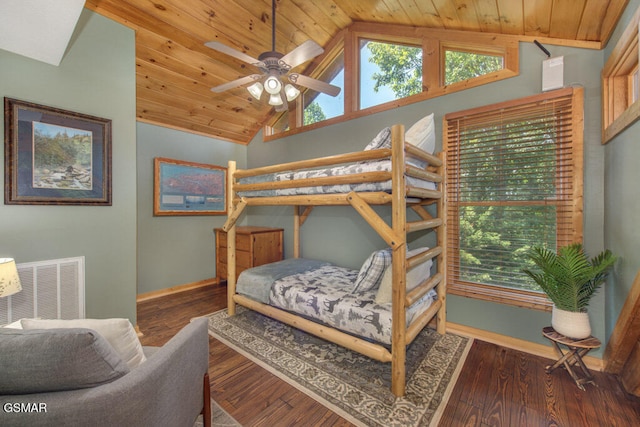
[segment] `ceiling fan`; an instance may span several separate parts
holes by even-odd
[[[283,111],[288,109],[287,101],[292,101],[300,94],[300,90],[293,85],[301,86],[336,97],[340,92],[340,88],[322,81],[297,73],[289,73],[292,69],[317,56],[324,52],[323,48],[312,40],[306,41],[287,54],[284,55],[276,51],[275,36],[276,32],[275,19],[276,3],[272,0],[272,50],[260,54],[257,59],[216,41],[206,42],[206,46],[259,68],[262,74],[252,74],[212,88],[213,92],[219,93],[234,88],[252,83],[246,90],[259,101],[264,90],[269,96],[269,104],[275,106],[277,111]]]

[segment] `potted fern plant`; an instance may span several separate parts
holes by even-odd
[[[581,243],[575,243],[560,248],[557,253],[541,247],[533,247],[528,255],[538,268],[538,271],[522,270],[539,285],[553,303],[552,316],[552,327],[558,332],[571,338],[580,339],[590,336],[591,330],[587,310],[588,305],[592,297],[604,281],[617,258],[608,249],[602,252],[591,260],[588,259]]]

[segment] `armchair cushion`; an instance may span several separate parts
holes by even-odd
[[[21,319],[22,328],[27,330],[32,329],[73,328],[84,328],[93,329],[105,338],[130,368],[133,369],[137,367],[146,360],[143,350],[135,330],[128,319],[120,318],[113,318],[109,319],[74,319],[70,320],[52,319]]]
[[[209,343],[206,318],[198,318],[186,326],[167,343],[155,351],[147,353],[148,360],[125,375],[107,384],[81,389],[17,395],[0,395],[0,426],[9,425],[17,427],[45,427],[63,425],[68,427],[157,426],[191,426],[203,409],[205,375],[208,371]],[[1,409],[4,405],[17,403],[28,405],[46,403],[46,411],[16,412],[6,412]]]
[[[129,372],[129,368],[106,340],[93,330],[79,328],[42,330],[27,330],[0,328],[0,394],[14,395],[78,389],[93,387],[116,380]]]

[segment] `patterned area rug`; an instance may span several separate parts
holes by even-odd
[[[211,425],[215,427],[240,427],[242,426],[221,407],[211,398]],[[202,414],[196,420],[193,427],[203,427]]]
[[[308,334],[252,311],[239,307],[235,316],[229,318],[225,309],[209,316],[209,331],[211,335],[266,369],[293,385],[354,424],[362,426],[424,426],[437,424],[471,345],[472,340],[452,334],[441,335],[426,327],[407,349],[407,379],[406,396],[397,399],[390,391],[391,377],[391,364],[379,362]]]

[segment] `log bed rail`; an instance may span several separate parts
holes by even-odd
[[[227,298],[229,315],[234,315],[238,304],[292,326],[382,362],[391,362],[392,376],[392,391],[397,397],[405,394],[405,367],[406,347],[435,316],[437,332],[445,333],[446,289],[445,247],[446,221],[444,181],[445,171],[444,153],[433,155],[405,142],[403,125],[394,125],[391,130],[392,149],[380,149],[339,155],[243,170],[236,169],[235,161],[229,161],[227,196],[228,218],[222,229],[227,232],[228,279]],[[300,229],[315,206],[338,205],[351,205],[392,249],[392,314],[391,351],[386,347],[251,299],[236,293],[236,261],[235,257],[236,223],[247,206],[290,205],[294,207],[294,257],[300,257]],[[357,174],[261,183],[239,184],[238,179],[275,173],[387,158],[391,158],[392,165],[391,172],[370,172]],[[237,192],[269,189],[383,181],[392,180],[392,192],[353,192],[348,193],[257,197],[238,197]],[[423,230],[431,230],[437,233],[437,246],[410,258],[406,258],[407,234]],[[410,291],[406,291],[406,272],[436,257],[437,272]],[[435,287],[439,298],[406,328],[406,309]],[[405,185],[405,175],[436,182],[438,190],[428,190]],[[375,212],[370,205],[391,205],[391,226]],[[424,169],[405,164],[406,156],[425,161],[428,166]],[[406,209],[410,208],[421,218],[417,221],[407,222]],[[424,207],[435,204],[437,216],[433,217]],[[407,201],[407,197],[419,198],[419,201]]]

